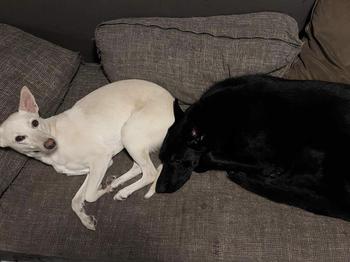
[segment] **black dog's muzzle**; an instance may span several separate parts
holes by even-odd
[[[178,190],[188,181],[190,177],[192,172],[191,171],[187,171],[183,173],[179,173],[179,172],[174,170],[176,170],[176,168],[171,167],[167,167],[164,165],[161,173],[157,181],[156,188],[156,192],[159,193],[172,193]]]

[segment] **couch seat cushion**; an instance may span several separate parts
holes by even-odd
[[[244,190],[228,180],[222,172],[210,172],[203,174],[195,174],[182,190],[173,194],[156,195],[148,200],[143,199],[146,189],[137,192],[125,201],[121,202],[112,200],[113,194],[104,196],[94,204],[87,204],[87,211],[98,219],[97,231],[92,232],[83,227],[70,207],[71,200],[83,181],[84,177],[67,177],[55,173],[52,168],[34,160],[29,162],[10,188],[4,195],[0,203],[1,214],[0,221],[0,250],[11,252],[75,259],[103,261],[214,261],[348,261],[350,224],[341,220],[314,215],[299,209],[271,202]],[[119,175],[131,168],[132,162],[123,151],[115,160],[113,167],[108,171],[107,176]]]
[[[179,191],[173,194],[157,194],[148,200],[143,198],[146,188],[135,193],[125,201],[121,202],[112,200],[113,194],[107,194],[95,203],[87,204],[88,213],[95,215],[98,220],[97,230],[92,232],[83,227],[71,208],[71,200],[83,181],[85,177],[68,177],[56,173],[53,168],[31,159],[17,178],[0,200],[0,250],[10,253],[50,256],[64,259],[84,261],[167,261],[171,262],[216,261],[347,261],[350,249],[350,223],[338,219],[314,215],[300,209],[272,202],[245,190],[228,180],[223,172],[209,172],[202,174],[194,174],[189,182]],[[98,67],[82,66],[79,71],[65,100],[63,107],[68,108],[80,97],[106,83],[106,80]],[[108,171],[106,177],[121,175],[131,167],[132,162],[124,151],[116,156],[114,164]]]

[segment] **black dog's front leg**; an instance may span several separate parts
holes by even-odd
[[[232,160],[232,156],[231,156],[221,153],[208,152],[201,157],[198,166],[193,170],[196,172],[204,172],[210,170],[237,171],[248,172],[255,171],[255,172],[263,169],[263,167],[258,165],[259,164],[253,164],[236,161]]]

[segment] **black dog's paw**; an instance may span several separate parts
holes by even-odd
[[[240,185],[245,181],[247,181],[247,174],[241,171],[232,171],[233,170],[225,172],[227,173],[227,177],[232,181]]]
[[[276,178],[278,177],[286,171],[282,168],[274,166],[270,166],[265,168],[264,168],[262,172],[262,175],[266,177],[272,178]]]
[[[203,166],[198,166],[193,170],[197,173],[203,173],[209,170],[211,170]]]

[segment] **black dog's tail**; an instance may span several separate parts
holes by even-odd
[[[299,175],[297,176],[286,173],[279,175],[275,175],[259,173],[248,173],[229,171],[227,172],[228,178],[246,190],[256,193],[268,199],[279,203],[283,203],[301,208],[317,214],[340,218],[345,220],[350,221],[350,211],[347,207],[336,202],[329,198],[325,190],[325,186],[322,181],[322,177],[308,174]]]

